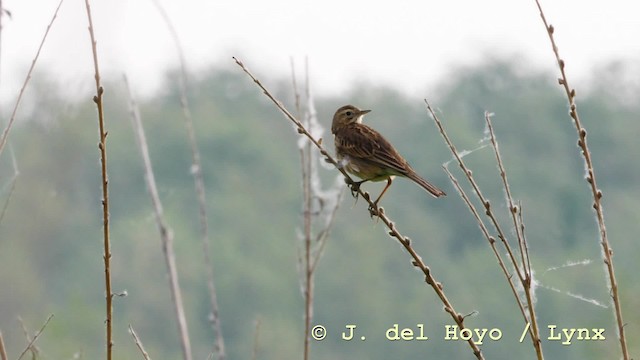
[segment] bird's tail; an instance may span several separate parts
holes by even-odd
[[[407,175],[408,178],[412,180],[423,188],[435,197],[445,196],[447,194],[446,193],[427,181],[414,172],[409,172]]]

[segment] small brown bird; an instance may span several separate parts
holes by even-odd
[[[377,207],[378,203],[391,184],[394,176],[401,176],[411,179],[435,197],[445,196],[444,192],[418,175],[408,163],[389,142],[377,131],[366,125],[362,124],[363,116],[372,110],[361,110],[352,105],[345,105],[337,110],[333,118],[331,131],[334,135],[335,146],[338,159],[348,172],[357,176],[363,180],[352,184],[353,188],[357,189],[361,184],[367,181],[379,181],[386,180],[387,184],[373,204]]]

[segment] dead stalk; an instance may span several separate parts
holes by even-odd
[[[95,75],[96,93],[93,98],[94,103],[96,104],[98,113],[99,137],[100,137],[98,147],[100,152],[102,183],[103,230],[103,237],[104,251],[103,255],[105,278],[106,319],[106,338],[107,360],[112,360],[112,354],[113,342],[112,333],[112,315],[113,309],[112,302],[113,296],[111,284],[111,270],[110,266],[111,254],[110,247],[109,214],[108,179],[107,170],[107,159],[106,142],[107,134],[104,115],[103,102],[103,96],[104,90],[101,84],[97,50],[97,43],[95,37],[90,5],[89,0],[85,0],[87,14],[89,25],[88,29],[90,34]]]
[[[49,32],[57,16],[59,10],[64,0],[60,0],[52,18],[44,34],[38,49],[25,78],[23,85],[20,90],[19,94],[13,109],[11,116],[7,125],[0,136],[0,155],[1,155],[6,144],[9,133],[15,120],[15,117],[23,96],[25,90],[30,80],[41,51],[43,47]],[[5,11],[0,4],[0,19],[4,15]]]
[[[597,186],[596,178],[591,153],[588,147],[587,138],[587,132],[580,120],[575,100],[576,96],[576,90],[570,87],[565,71],[565,61],[560,57],[558,47],[555,42],[554,35],[554,27],[548,23],[545,16],[542,8],[540,2],[535,0],[538,8],[552,47],[553,52],[559,68],[561,76],[558,80],[559,84],[563,87],[569,104],[569,114],[575,126],[578,137],[578,145],[584,161],[587,172],[586,180],[589,184],[592,196],[594,200],[593,207],[595,212],[600,235],[600,243],[602,247],[602,254],[607,273],[607,278],[613,304],[614,312],[616,320],[621,352],[624,360],[630,360],[625,333],[625,324],[622,313],[621,301],[619,296],[617,280],[615,274],[613,260],[613,251],[609,242],[604,217],[602,202],[603,193]]]
[[[130,100],[131,119],[136,136],[136,140],[141,153],[145,174],[145,179],[152,202],[156,221],[160,234],[162,250],[164,255],[169,277],[170,290],[178,327],[182,352],[184,360],[191,360],[192,356],[191,347],[181,291],[173,244],[174,238],[173,230],[168,226],[164,218],[162,203],[159,196],[150,158],[148,151],[148,146],[138,108],[130,91],[128,83],[125,77],[125,81]]]
[[[491,223],[508,255],[508,260],[516,273],[525,294],[524,301],[520,298],[516,286],[512,280],[513,276],[507,269],[504,261],[495,246],[496,238],[491,235],[478,214],[479,213],[453,175],[445,166],[445,170],[461,196],[476,219],[485,237],[488,241],[503,273],[508,282],[525,322],[529,324],[529,332],[538,360],[544,359],[538,328],[532,286],[532,276],[524,232],[524,224],[519,222],[518,217],[519,209],[515,205],[510,191],[505,169],[502,160],[491,122],[490,114],[485,113],[485,118],[491,137],[491,142],[496,158],[500,174],[507,197],[507,204],[513,220],[519,247],[521,264],[516,258],[503,229],[499,223],[489,200],[484,196],[471,171],[466,165],[447,134],[442,123],[429,103],[425,100],[428,110],[444,140],[479,200],[483,205],[485,214]]]
[[[187,94],[187,76],[186,63],[180,40],[168,14],[158,0],[154,0],[153,2],[160,13],[168,28],[174,41],[179,58],[180,66],[179,86],[180,98],[180,102],[191,151],[192,157],[191,173],[194,179],[194,185],[197,197],[199,210],[199,216],[202,240],[204,263],[206,270],[210,304],[210,322],[215,335],[214,348],[214,352],[220,360],[226,359],[226,355],[221,323],[219,313],[219,309],[215,287],[213,266],[213,262],[211,258],[211,252],[207,211],[205,186],[200,153],[194,130],[194,126]]]

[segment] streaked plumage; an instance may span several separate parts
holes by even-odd
[[[443,191],[428,182],[418,175],[408,163],[382,135],[367,125],[362,124],[363,115],[371,110],[361,110],[352,105],[345,105],[337,110],[334,116],[331,129],[334,136],[337,157],[344,166],[346,170],[362,179],[357,185],[367,181],[378,181],[387,180],[387,185],[374,203],[376,205],[391,184],[393,176],[401,176],[411,179],[435,197],[446,195]]]

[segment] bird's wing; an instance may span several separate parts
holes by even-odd
[[[397,171],[400,174],[407,174],[411,169],[407,162],[387,140],[383,136],[373,129],[363,124],[353,124],[343,129],[340,136],[336,136],[336,147],[345,155],[351,158],[356,158],[370,162],[375,165]]]

